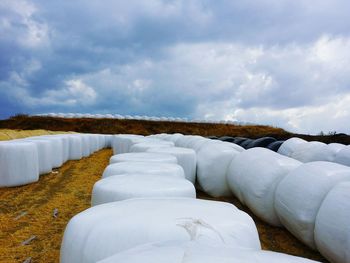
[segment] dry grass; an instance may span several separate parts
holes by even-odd
[[[50,134],[59,134],[68,133],[66,132],[58,131],[38,130],[32,130],[6,129],[0,129],[0,141],[7,140],[17,139],[22,138],[33,136],[47,135]]]
[[[90,207],[91,192],[93,184],[100,178],[103,171],[106,166],[111,155],[111,149],[103,150],[79,161],[69,161],[60,168],[57,173],[53,173],[41,176],[39,181],[29,185],[18,187],[0,189],[0,262],[8,263],[23,262],[27,257],[32,257],[33,262],[59,262],[59,253],[62,237],[67,223],[72,216]],[[34,235],[37,237],[30,244],[22,246],[21,243]],[[58,209],[58,217],[54,218],[53,213],[54,209]],[[21,217],[16,220],[19,215]]]

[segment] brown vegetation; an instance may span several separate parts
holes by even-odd
[[[327,143],[336,142],[346,144],[350,144],[350,136],[345,134],[316,135],[316,136],[291,133],[280,128],[261,125],[253,125],[243,126],[237,125],[215,124],[175,122],[157,121],[124,120],[112,119],[100,119],[84,118],[76,119],[44,117],[31,117],[24,115],[19,115],[6,120],[0,120],[0,129],[19,129],[28,130],[41,129],[55,131],[72,131],[84,133],[118,134],[118,133],[147,135],[159,133],[177,133],[207,136],[240,136],[254,139],[266,136],[272,136],[279,140],[285,140],[292,137],[299,137],[309,141],[315,140]]]

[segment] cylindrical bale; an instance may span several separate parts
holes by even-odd
[[[226,175],[228,167],[232,160],[239,152],[233,149],[223,145],[219,143],[212,142],[203,145],[200,149],[197,154],[197,179],[200,185],[204,191],[210,195],[215,197],[224,196],[229,196],[232,194],[230,189],[227,183]]]
[[[67,138],[69,138],[69,160],[78,160],[82,158],[83,157],[83,153],[82,140],[80,136],[72,135],[71,135]]]
[[[339,263],[350,263],[350,226],[349,222],[350,216],[350,182],[344,182],[336,185],[327,195],[323,201],[316,218],[315,227],[315,239],[317,248],[330,262]]]
[[[266,222],[275,226],[281,226],[281,223],[275,211],[274,204],[275,191],[278,184],[289,172],[299,167],[302,163],[293,159],[276,153],[267,149],[259,147],[255,147],[245,151],[236,156],[231,163],[228,169],[227,176],[227,180],[231,190],[241,202],[249,207],[253,212],[253,213]]]
[[[158,175],[169,176],[173,176],[183,178],[185,178],[184,171],[182,167],[177,164],[170,163],[150,162],[123,162],[119,163],[109,164],[104,171],[102,177],[105,178],[111,176],[120,174],[141,173],[153,174]]]
[[[296,148],[302,144],[306,143],[308,142],[304,140],[296,137],[294,137],[285,141],[280,147],[278,151],[278,153],[279,153],[286,156],[290,157],[293,152],[294,152]]]
[[[141,153],[126,153],[122,154],[114,155],[110,158],[110,164],[122,162],[155,162],[168,163],[172,163],[177,164],[177,158],[171,154],[161,153],[139,152]]]
[[[111,176],[100,180],[95,183],[92,193],[92,206],[98,205],[111,202],[120,201],[133,198],[164,197],[179,197],[196,198],[196,192],[192,183],[182,178],[176,177],[168,177],[159,175],[147,174],[126,174],[122,175]]]
[[[256,147],[264,147],[264,148],[268,146],[270,144],[276,141],[276,139],[272,137],[264,137],[254,140],[249,144],[248,143],[247,149],[253,148]]]
[[[194,150],[185,148],[177,147],[162,147],[160,148],[152,148],[147,151],[149,152],[166,154],[170,154],[176,157],[177,159],[178,164],[184,169],[186,179],[192,182],[193,183],[195,183],[196,179],[196,167],[197,161],[196,154]]]
[[[131,146],[130,151],[131,152],[145,152],[152,148],[167,147],[172,147],[174,146],[173,142],[165,141],[163,141],[158,143],[150,142],[138,143]]]
[[[259,250],[261,249],[258,233],[254,222],[250,216],[229,203],[210,201],[191,198],[148,198],[146,199],[132,199],[95,206],[84,211],[72,218],[66,228],[62,242],[60,259],[62,263],[78,262],[93,263],[120,252],[146,243],[168,241],[185,241],[194,240],[202,244],[224,244],[231,247]]]
[[[294,235],[304,243],[315,249],[314,232],[315,221],[319,209],[328,192],[339,182],[350,181],[350,168],[339,164],[328,162],[311,162],[303,164],[296,169],[290,172],[279,184],[276,190],[275,199],[275,208],[279,218],[283,225]]]
[[[238,248],[215,244],[211,245],[202,244],[194,241],[183,242],[175,241],[167,241],[165,242],[160,242],[144,244],[125,251],[123,251],[112,256],[97,262],[98,263],[152,263],[162,263],[166,262],[173,263],[183,263],[184,255],[186,259],[186,263],[268,263],[317,263],[317,261],[310,260],[305,258],[293,256],[286,254],[269,251]]]
[[[4,142],[0,142],[0,187],[7,187],[18,186],[27,184],[38,181],[39,177],[39,169],[38,150],[36,145],[32,142],[12,142],[6,141]]]

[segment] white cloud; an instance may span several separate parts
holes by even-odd
[[[27,48],[35,48],[43,46],[49,44],[49,29],[46,23],[37,21],[34,17],[37,15],[38,10],[36,6],[31,2],[24,0],[2,0],[0,3],[0,12],[1,16],[0,21],[0,34],[2,37],[2,41],[6,40],[12,42],[13,40],[20,45]]]

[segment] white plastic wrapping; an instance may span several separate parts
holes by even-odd
[[[39,177],[38,156],[38,152],[37,147],[34,143],[30,142],[18,142],[5,141],[0,143],[0,187],[5,187],[18,186],[27,184],[38,181]]]
[[[226,175],[228,167],[232,160],[239,152],[231,148],[226,146],[219,143],[212,142],[204,144],[200,149],[197,154],[197,179],[200,185],[204,191],[210,195],[215,197],[224,196],[228,196],[232,194],[227,182]]]
[[[337,153],[335,159],[333,160],[337,163],[342,164],[348,166],[350,166],[350,146],[347,146],[341,150]]]
[[[113,153],[115,154],[128,153],[130,150],[131,145],[132,147],[133,141],[132,139],[137,140],[139,140],[140,143],[144,138],[144,136],[139,135],[121,134],[117,134],[119,135],[114,135],[112,139],[112,145]]]
[[[164,153],[159,153],[143,152],[139,152],[137,153],[127,153],[115,155],[110,158],[110,164],[124,162],[153,162],[172,163],[177,163],[177,158],[174,156],[170,154]]]
[[[304,163],[308,162],[319,161],[333,161],[335,157],[336,152],[329,148],[327,144],[321,142],[315,141],[311,141],[313,142],[302,143],[296,146],[294,150],[289,156]]]
[[[227,181],[232,191],[242,203],[247,205],[251,209],[253,213],[266,222],[275,226],[282,226],[274,208],[275,191],[278,184],[289,172],[299,167],[302,163],[293,159],[279,154],[265,148],[256,147],[245,151],[237,155],[230,164],[227,174]]]
[[[37,147],[38,153],[38,165],[39,173],[40,175],[49,173],[52,171],[53,165],[53,157],[55,153],[51,143],[47,140],[43,139],[44,140],[30,140],[30,136],[28,139],[23,139],[20,141],[26,141],[34,143]]]
[[[294,137],[289,139],[284,142],[283,143],[278,150],[278,154],[279,153],[286,156],[290,157],[291,154],[296,148],[297,147],[302,144],[306,143],[308,142],[304,140],[299,138]]]
[[[182,167],[177,164],[168,163],[150,162],[123,162],[119,163],[109,164],[104,171],[102,177],[105,178],[111,176],[120,174],[141,173],[153,174],[158,175],[169,176],[173,176],[183,178],[185,178],[184,171]]]
[[[350,263],[350,187],[350,182],[344,182],[336,185],[328,194],[322,203],[317,215],[315,225],[315,239],[318,250],[330,261],[336,263]]]
[[[69,138],[69,160],[78,160],[82,158],[83,156],[83,143],[81,137],[78,135],[71,135],[67,138]]]
[[[92,195],[92,206],[110,202],[111,202],[134,198],[155,197],[181,197],[196,198],[196,192],[193,184],[189,181],[179,177],[147,174],[126,174],[122,175],[118,175],[107,177],[96,182],[93,188]]]
[[[169,242],[152,243],[139,246],[119,253],[115,255],[97,262],[100,263],[170,263],[252,263],[317,263],[314,261],[299,257],[292,256],[285,254],[268,251],[247,249],[241,249],[222,245],[218,246],[201,244],[195,241],[189,242],[185,242],[167,241]]]
[[[275,208],[280,220],[285,227],[300,240],[312,248],[315,248],[314,235],[314,227],[317,213],[324,199],[329,191],[338,183],[344,181],[350,181],[350,168],[339,164],[328,162],[312,162],[303,164],[296,169],[292,171],[281,181],[276,190],[275,199]]]
[[[40,136],[30,137],[31,140],[42,140],[44,139],[50,141],[54,150],[54,153],[52,157],[52,164],[53,168],[56,168],[61,167],[65,160],[64,141],[65,140],[60,137],[56,136],[45,135],[47,136]]]
[[[174,241],[186,241],[195,240],[203,244],[221,244],[243,248],[260,249],[260,243],[256,227],[251,217],[231,204],[227,203],[187,198],[151,198],[149,199],[132,199],[95,206],[73,217],[68,224],[65,231],[61,247],[61,263],[79,262],[92,263],[133,247],[151,242]]]
[[[177,147],[163,147],[159,148],[152,148],[147,151],[149,152],[165,154],[170,154],[176,157],[177,158],[177,162],[184,170],[185,175],[186,179],[192,182],[193,183],[195,183],[196,177],[196,165],[197,161],[196,154],[194,150],[185,148]]]
[[[145,152],[148,150],[152,148],[167,147],[173,147],[175,143],[167,141],[163,141],[161,142],[156,142],[158,143],[150,142],[146,142],[134,144],[130,149],[130,152]]]

